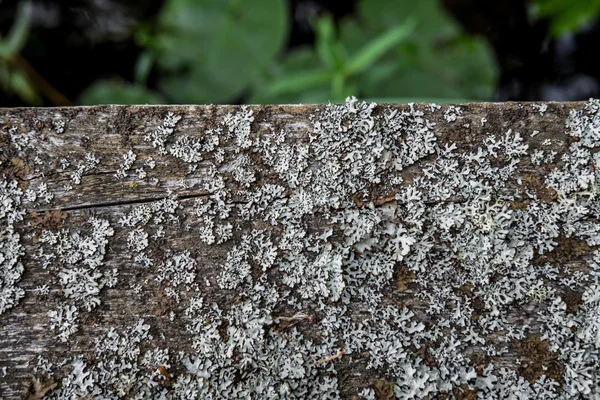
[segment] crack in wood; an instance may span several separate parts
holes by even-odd
[[[77,211],[84,210],[107,207],[111,207],[129,205],[142,204],[154,202],[159,201],[165,197],[163,196],[161,197],[156,197],[140,199],[118,201],[97,203],[80,205],[60,208],[60,210],[67,212],[68,211]],[[53,210],[57,208],[52,208],[48,209],[37,209],[29,210],[32,212],[36,212],[41,213]]]
[[[96,203],[90,204],[86,204],[67,207],[58,207],[62,211],[78,211],[98,208],[123,206],[130,205],[150,203],[161,200],[169,196],[159,196],[156,197],[118,201]],[[174,199],[181,200],[185,200],[208,197],[214,193],[193,193],[189,194],[176,195]],[[42,213],[55,210],[57,208],[42,208],[38,209],[30,209],[27,211]],[[228,204],[246,204],[249,202],[243,201],[229,201]]]

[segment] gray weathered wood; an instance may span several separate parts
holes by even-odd
[[[1,275],[17,268],[0,264],[0,299],[4,285],[24,289],[24,295],[0,315],[0,397],[5,398],[69,398],[202,397],[205,389],[217,398],[227,398],[226,381],[242,389],[246,384],[258,393],[237,393],[238,397],[272,398],[251,380],[268,377],[282,398],[285,387],[300,398],[324,398],[327,384],[332,398],[408,398],[412,383],[414,398],[507,398],[509,390],[523,390],[515,398],[551,396],[544,379],[554,380],[558,397],[600,397],[598,357],[600,306],[596,246],[600,242],[599,205],[596,195],[596,130],[600,124],[595,103],[500,104],[488,103],[438,107],[429,104],[368,107],[351,101],[342,106],[110,106],[40,109],[0,109],[0,178],[6,186],[16,182],[21,191],[4,189],[21,199],[22,220],[13,223],[21,248],[22,278],[14,285]],[[106,341],[94,348],[113,329],[130,342],[145,335],[124,331],[142,318],[152,338],[141,339],[139,356],[111,350]],[[49,313],[69,306],[78,309],[77,331],[60,340],[62,321],[53,329]],[[105,255],[91,230],[90,217],[109,222]],[[195,375],[177,353],[211,361],[207,376]],[[85,249],[66,251],[60,243],[90,238],[93,248],[80,259],[65,260],[66,255],[84,255]],[[201,354],[197,340],[213,326],[218,334],[210,344],[224,347]],[[185,262],[169,271],[164,264],[187,252],[193,261],[187,278],[181,275]],[[121,219],[152,204],[149,220],[122,225]],[[169,198],[180,207],[160,221],[152,219],[165,210],[156,203]],[[143,363],[145,351],[169,348],[169,358]],[[80,356],[86,366],[79,383],[66,380]],[[90,275],[87,294],[80,294],[82,275],[64,275],[68,269]],[[232,237],[220,243],[219,225],[232,225]],[[189,304],[195,296],[203,297],[203,308],[193,311]],[[37,365],[41,357],[52,364],[52,376]],[[161,125],[165,136],[162,144],[150,140]],[[196,144],[179,150],[178,139],[186,137]],[[130,168],[122,169],[129,150],[136,155]],[[211,302],[223,310],[220,320],[211,313]],[[268,185],[280,185],[282,191],[267,195]],[[207,385],[193,393],[193,378]],[[117,380],[129,373],[135,380],[129,384]],[[307,282],[294,271],[306,267]],[[412,187],[421,195],[412,199],[406,197]],[[251,118],[248,138],[243,117]],[[407,321],[396,325],[392,319],[405,316]],[[201,202],[210,206],[203,213],[197,210]],[[276,252],[273,261],[261,249]],[[85,159],[88,154],[98,158],[98,164]],[[118,271],[114,284],[105,280]],[[339,126],[326,125],[340,116]],[[80,184],[74,175],[81,164]],[[300,253],[307,258],[294,265]],[[85,265],[92,257],[99,265]],[[490,248],[479,254],[488,239]],[[144,267],[141,256],[153,263]],[[229,216],[217,215],[230,207]],[[241,268],[246,260],[252,271]]]

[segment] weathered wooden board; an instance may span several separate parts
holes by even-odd
[[[372,105],[349,99],[346,104],[323,106],[121,106],[39,109],[0,109],[0,391],[2,398],[182,398],[312,398],[383,399],[600,398],[600,293],[600,205],[597,173],[600,169],[600,103],[420,105]]]

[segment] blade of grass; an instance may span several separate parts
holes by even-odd
[[[267,86],[265,91],[267,95],[273,96],[290,93],[296,93],[308,89],[314,88],[327,83],[330,79],[330,73],[327,71],[314,70],[314,71],[303,72],[290,74],[279,79]]]
[[[26,42],[29,31],[30,21],[29,22],[31,6],[30,2],[22,2],[19,6],[15,21],[10,30],[6,39],[4,40],[0,40],[0,58],[5,59],[10,59],[22,49]]]
[[[362,72],[371,66],[378,59],[384,55],[394,47],[405,39],[414,29],[416,25],[416,21],[412,18],[408,18],[403,24],[383,34],[369,42],[354,55],[350,60],[348,64],[347,71],[348,75],[354,75]]]
[[[316,36],[316,41],[315,45],[318,56],[324,65],[331,69],[334,69],[336,65],[336,59],[334,47],[335,37],[333,22],[331,16],[325,15],[314,20],[314,24]]]
[[[11,78],[9,83],[10,89],[26,102],[31,105],[41,105],[41,99],[37,92],[25,75],[20,71],[14,71],[10,78]]]

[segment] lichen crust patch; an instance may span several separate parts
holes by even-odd
[[[224,107],[98,107],[92,116],[86,111],[35,116],[50,123],[40,131],[15,112],[4,119],[9,137],[0,159],[0,319],[11,332],[22,323],[15,312],[31,313],[38,337],[30,336],[33,351],[10,349],[30,359],[27,368],[0,359],[0,370],[11,384],[0,383],[0,390],[17,394],[12,376],[29,376],[27,395],[51,399],[328,398],[378,399],[469,398],[493,399],[516,398],[600,398],[600,154],[600,100],[568,106],[558,104],[441,106],[432,104],[399,106],[379,105],[348,98],[345,103],[320,106]],[[109,133],[90,121],[108,121]],[[0,343],[9,343],[7,335],[0,333]],[[24,172],[16,175],[14,159]]]

